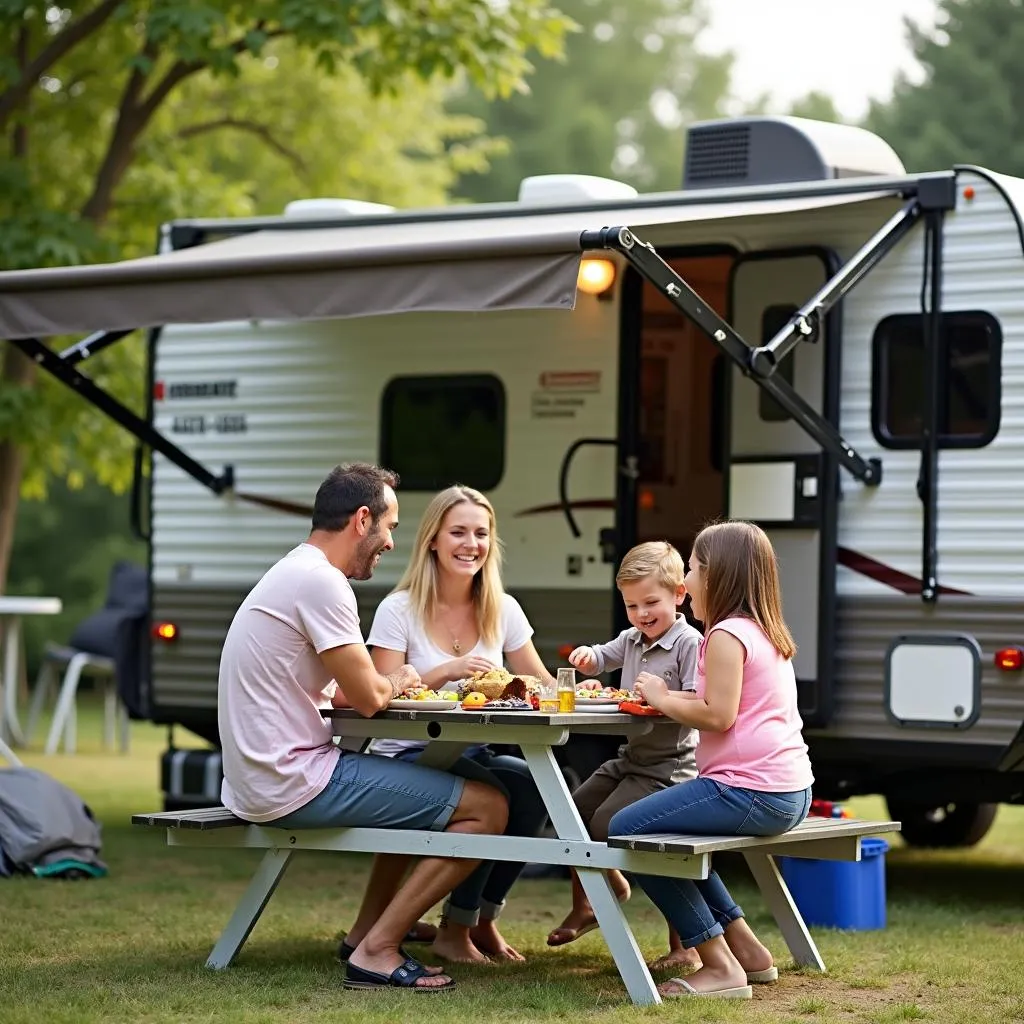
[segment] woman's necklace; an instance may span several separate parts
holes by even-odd
[[[462,644],[456,631],[452,629],[448,620],[443,618],[439,615],[441,619],[442,624],[449,634],[451,638],[451,648],[453,653],[458,656],[462,653]],[[460,626],[466,626],[464,615]]]

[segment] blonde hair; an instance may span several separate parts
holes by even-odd
[[[740,616],[751,619],[759,625],[773,646],[782,657],[790,659],[796,654],[796,644],[783,618],[781,589],[776,554],[768,537],[760,527],[745,521],[727,521],[708,526],[699,533],[694,542],[693,553],[703,570],[705,631],[729,617]]]
[[[654,576],[660,585],[670,590],[675,590],[684,583],[685,565],[679,551],[666,541],[643,542],[633,547],[626,553],[615,576],[616,585],[621,588],[623,584],[639,581]]]
[[[409,564],[394,591],[408,591],[413,612],[421,623],[426,624],[432,617],[437,606],[438,586],[437,554],[431,547],[437,537],[447,514],[458,505],[468,503],[487,510],[490,542],[485,562],[473,577],[471,592],[479,635],[488,643],[496,642],[500,635],[502,599],[504,592],[501,576],[501,543],[497,533],[495,513],[489,500],[479,491],[462,485],[453,485],[436,495],[427,506],[419,523]]]

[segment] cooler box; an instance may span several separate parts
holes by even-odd
[[[884,839],[866,837],[861,840],[861,862],[850,862],[782,857],[778,858],[780,870],[807,925],[852,930],[877,930],[886,928],[885,852],[890,848]]]

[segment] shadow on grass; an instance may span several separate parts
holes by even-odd
[[[979,909],[1024,910],[1024,864],[971,859],[966,850],[916,851],[899,850],[887,856],[886,871],[887,898],[891,905],[921,901],[942,905],[967,904]],[[727,853],[715,855],[715,866],[728,886],[750,888],[754,884],[740,854]]]
[[[210,949],[207,944],[118,948],[21,964],[7,979],[13,998],[20,993],[45,994],[48,1002],[75,998],[100,988],[115,998],[119,992],[130,992],[135,999],[159,998],[165,1005],[169,994],[188,994],[193,1010],[201,1010],[204,999],[222,1001],[238,999],[239,1008],[253,1009],[258,1000],[281,1006],[312,992],[332,991],[357,1001],[366,995],[343,990],[344,968],[334,960],[335,943],[307,938],[286,941],[250,939],[230,969],[213,971],[204,966]],[[510,1012],[538,1009],[553,1011],[621,1004],[628,998],[614,966],[607,954],[583,955],[554,955],[533,951],[527,964],[448,965],[446,969],[457,979],[462,990],[500,1003]],[[421,956],[425,963],[439,962],[426,953]]]

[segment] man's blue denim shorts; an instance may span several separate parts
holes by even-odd
[[[276,827],[303,829],[338,827],[366,827],[411,829],[441,831],[445,829],[462,796],[465,780],[455,774],[383,756],[342,751],[331,778],[323,791],[297,810],[266,824]]]

